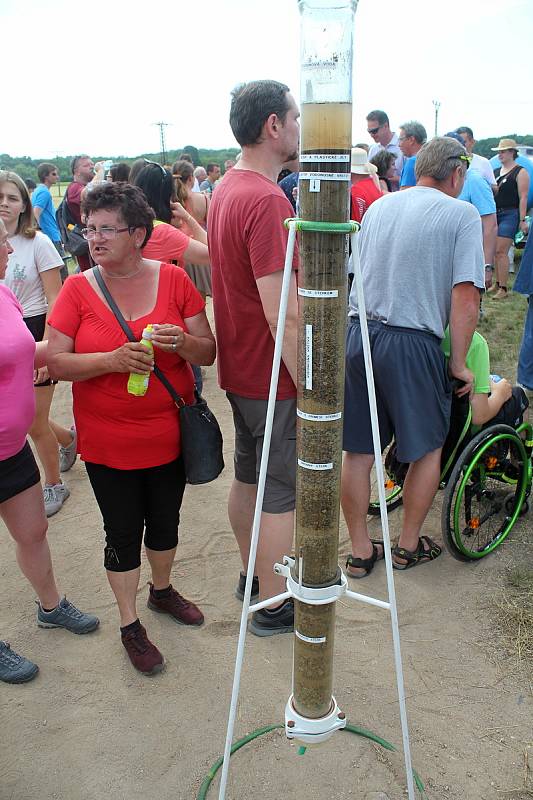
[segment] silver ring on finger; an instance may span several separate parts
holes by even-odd
[[[177,347],[176,343],[174,342],[171,346],[173,351],[176,351]]]

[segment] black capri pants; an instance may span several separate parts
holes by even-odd
[[[104,568],[114,572],[124,572],[139,568],[141,561],[141,549],[144,535],[144,546],[155,551],[168,551],[177,545],[181,505],[186,481],[182,458],[181,457],[165,465],[141,469],[121,470],[85,461],[86,469],[103,518],[106,541],[104,553]]]

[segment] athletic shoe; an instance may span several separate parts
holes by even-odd
[[[179,624],[198,626],[202,625],[204,621],[204,616],[197,606],[183,597],[170,585],[168,595],[164,597],[155,597],[153,585],[154,584],[150,583],[149,597],[147,603],[148,608],[157,612],[169,614]]]
[[[57,513],[61,508],[66,499],[70,496],[70,492],[67,486],[62,482],[53,486],[45,485],[43,489],[45,510],[46,516],[50,517]]]
[[[140,625],[137,629],[131,630],[121,636],[122,643],[127,652],[131,662],[136,669],[145,675],[152,675],[164,670],[164,660],[163,656],[157,648],[148,638],[144,626]]]
[[[253,613],[249,626],[249,630],[257,636],[264,637],[294,631],[294,604],[292,598],[288,598],[281,607],[272,611],[266,608]]]
[[[94,631],[99,625],[99,620],[96,616],[82,612],[75,607],[70,601],[63,597],[57,607],[49,612],[44,611],[40,603],[38,601],[37,622],[38,626],[42,628],[64,628],[73,633],[78,634],[85,634]]]
[[[247,575],[242,572],[241,571],[238,584],[235,591],[235,596],[242,602],[244,599],[244,595]],[[254,602],[258,599],[259,595],[259,581],[258,576],[254,575],[253,577],[251,593],[250,602]]]
[[[73,425],[71,429],[72,440],[70,444],[66,446],[59,446],[59,464],[60,472],[66,472],[70,470],[76,461],[77,453],[77,434]]]
[[[27,682],[31,680],[35,677],[39,670],[38,666],[22,656],[13,651],[8,643],[4,641],[0,641],[0,681],[17,684]]]

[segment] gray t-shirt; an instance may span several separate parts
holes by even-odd
[[[480,289],[484,288],[484,263],[481,220],[478,211],[470,204],[453,198],[436,189],[418,186],[404,191],[385,195],[370,206],[363,219],[359,247],[367,318],[381,321],[388,325],[428,331],[442,339],[449,320],[452,287],[461,282],[470,282]],[[349,297],[349,316],[358,316],[355,283]]]

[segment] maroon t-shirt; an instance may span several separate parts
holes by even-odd
[[[208,217],[208,238],[212,275],[213,302],[217,340],[217,362],[220,387],[225,390],[247,398],[268,399],[274,347],[274,339],[264,314],[256,280],[283,269],[288,233],[283,224],[284,219],[293,216],[293,210],[282,190],[273,182],[256,172],[234,168],[226,175],[213,194]],[[295,398],[296,390],[288,371],[282,361],[280,370],[277,399]],[[292,268],[297,268],[297,251]]]

